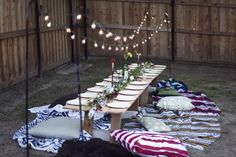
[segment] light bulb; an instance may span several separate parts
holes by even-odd
[[[109,37],[112,37],[114,35],[112,34],[114,33],[110,32],[108,33]]]
[[[44,20],[47,21],[49,20],[49,16],[47,15],[45,15]]]
[[[136,46],[137,47],[140,45],[137,43]]]
[[[102,29],[100,29],[99,34],[99,35],[103,35],[104,33]]]
[[[142,44],[145,44],[144,40],[143,42],[142,40]]]
[[[130,48],[127,46],[124,48],[127,50]]]
[[[166,11],[165,16],[169,17],[168,16],[168,13]]]
[[[119,48],[117,47],[114,49],[117,51],[119,51]]]
[[[121,47],[121,50],[124,51],[124,47]]]
[[[123,37],[123,41],[126,42],[127,41],[127,37]]]
[[[71,29],[70,28],[66,28],[66,32],[69,33],[71,33]]]
[[[164,23],[167,23],[167,21],[168,20],[164,19]]]
[[[149,35],[152,37],[153,37],[153,34]]]
[[[112,50],[111,46],[109,46],[108,49],[110,52]]]
[[[75,38],[75,34],[73,34],[72,36],[71,34],[71,39],[74,40]]]
[[[109,38],[110,36],[108,32],[106,35],[106,38]]]
[[[98,45],[95,41],[94,46],[95,47],[96,47],[97,49]]]
[[[103,49],[104,51],[105,47],[103,44],[101,48],[102,49]]]
[[[147,39],[143,40],[146,42],[147,42]]]
[[[158,33],[158,30],[154,31],[157,33]]]
[[[163,25],[161,22],[160,26],[162,27]]]
[[[122,38],[119,36],[117,36],[117,40],[120,40]]]
[[[150,14],[148,13],[150,12],[146,12],[146,15]]]
[[[95,29],[96,27],[96,25],[94,21],[91,26],[92,29]]]
[[[145,17],[143,21],[146,21],[146,19]]]
[[[85,38],[82,40],[82,44],[85,44],[86,43],[86,39]]]
[[[47,25],[47,27],[51,27],[51,22],[48,22]]]
[[[81,13],[80,15],[79,13],[76,18],[78,19],[76,20],[80,20],[82,17]]]
[[[154,18],[154,16],[152,16],[152,21]]]
[[[161,29],[160,25],[159,28],[160,29]]]
[[[149,35],[148,39],[150,40],[151,38]]]
[[[133,48],[136,48],[136,45],[133,45]]]
[[[118,40],[116,36],[114,39],[116,42]]]

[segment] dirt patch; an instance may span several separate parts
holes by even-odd
[[[236,69],[229,68],[199,65],[180,64],[172,64],[172,78],[185,82],[189,87],[191,89],[195,91],[202,91],[215,101],[222,110],[223,112],[221,117],[222,127],[222,137],[203,151],[190,150],[192,157],[202,157],[211,156],[220,157],[225,156],[230,157],[234,157],[236,153],[235,149],[236,147],[236,73]],[[25,107],[24,102],[24,83],[20,83],[8,89],[5,89],[0,92],[0,100],[1,104],[0,115],[0,157],[11,157],[15,156],[20,157],[25,157],[25,150],[20,148],[17,143],[18,142],[11,140],[13,135],[24,123],[25,115],[24,111]],[[64,67],[44,73],[42,79],[34,78],[30,79],[30,107],[43,105],[51,103],[54,100],[66,94],[76,92],[76,79],[75,70],[73,65],[67,65],[69,68]],[[81,66],[83,69],[81,75],[82,91],[85,91],[89,87],[94,86],[96,82],[103,81],[101,80],[111,74],[110,57],[92,57],[86,62],[82,60]],[[31,150],[29,154],[33,157],[52,157],[54,154]],[[116,69],[120,68],[123,63],[122,58],[116,58]],[[160,79],[166,79],[170,76],[167,68],[160,77]],[[167,62],[156,60],[151,60],[157,64],[167,64]],[[35,118],[31,114],[30,119]]]

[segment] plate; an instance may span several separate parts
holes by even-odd
[[[115,100],[122,101],[133,101],[137,98],[134,96],[120,95],[119,95],[115,98]]]
[[[117,101],[115,101],[115,100],[111,102],[106,104],[108,107],[115,108],[128,108],[132,105],[131,104],[127,102]]]
[[[129,83],[132,85],[145,85],[149,84],[145,81],[133,81]]]
[[[79,106],[79,98],[75,98],[77,99],[68,100],[66,103],[66,105]],[[85,106],[86,105],[88,104],[89,99],[81,98],[81,105]]]
[[[164,69],[167,67],[164,65],[154,65],[155,68]]]
[[[95,87],[88,88],[87,91],[92,92],[98,93],[102,93],[105,89],[99,86],[95,86]]]
[[[134,90],[142,90],[146,88],[146,86],[139,86],[133,85],[129,85],[125,87],[125,89]]]
[[[94,98],[98,96],[98,93],[90,92],[84,92],[86,93],[81,93],[81,97],[84,98]]]
[[[131,90],[123,90],[119,92],[119,94],[126,95],[130,95],[134,96],[139,94],[140,92],[139,91]]]
[[[112,82],[112,78],[105,78],[104,81],[111,82]],[[115,82],[119,82],[119,79],[118,78],[114,78],[113,82],[114,81]]]
[[[111,83],[110,82],[102,81],[104,82],[99,82],[95,84],[98,86],[107,87],[111,87]]]
[[[158,74],[149,73],[145,73],[142,75],[147,76],[151,76],[156,77],[157,75]]]

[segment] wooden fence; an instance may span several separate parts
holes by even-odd
[[[176,60],[193,61],[216,63],[236,64],[236,0],[176,0],[174,5],[175,13],[175,40],[174,44],[175,52],[174,56]],[[171,16],[171,0],[88,0],[88,7],[90,15],[102,23],[104,23],[107,28],[119,34],[124,35],[132,31],[133,27],[138,25],[144,15],[144,11],[149,11],[153,16],[157,17],[157,20],[147,22],[149,28],[151,31],[159,23],[159,19],[164,17],[164,12],[167,11]],[[139,51],[143,53],[144,56],[163,58],[168,58],[167,37],[168,35],[166,27],[163,27],[159,34],[146,44],[139,47]],[[94,48],[91,43],[89,47],[89,52],[94,55],[119,55],[121,52],[105,52]],[[144,28],[136,40],[138,41],[148,37],[146,36],[152,32]],[[102,39],[91,29],[89,36],[98,40],[104,41],[104,43],[108,42],[111,40]]]
[[[44,16],[40,16],[39,20],[40,24],[40,28],[41,54],[38,54],[36,42],[36,31],[35,20],[36,22],[35,13],[35,6],[34,3],[31,7],[30,17],[29,44],[29,53],[30,75],[36,75],[38,71],[39,59],[38,60],[39,55],[41,56],[42,68],[44,70],[53,68],[57,66],[65,63],[71,60],[71,42],[69,38],[64,30],[64,25],[69,23],[69,16],[63,13],[70,13],[69,4],[67,0],[40,0],[39,6],[41,5],[43,9],[42,11],[43,13],[47,9],[49,13],[50,19],[52,23],[52,28],[47,28],[44,20]],[[9,86],[24,79],[25,75],[25,14],[26,0],[22,0],[18,1],[14,0],[0,0],[0,88]]]
[[[89,18],[88,23],[88,38],[98,41],[110,44],[114,44],[114,40],[104,38],[98,35],[98,30],[93,30],[89,27],[93,19],[103,24],[108,29],[116,34],[125,35],[130,34],[138,25],[144,16],[144,11],[149,11],[151,15],[156,17],[155,20],[148,19],[134,41],[140,41],[150,35],[163,17],[166,10],[171,17],[171,11],[174,7],[175,30],[174,28],[173,56],[175,60],[192,61],[214,63],[236,64],[236,0],[175,0],[175,5],[171,6],[171,0],[87,0],[87,6]],[[73,43],[63,27],[71,25],[71,14],[82,5],[83,0],[39,0],[39,5],[43,8],[42,12],[48,11],[52,24],[52,28],[47,28],[43,16],[39,17],[40,29],[40,42],[41,53],[38,52],[37,41],[36,23],[35,9],[33,4],[30,19],[30,71],[31,75],[36,75],[39,70],[39,62],[42,62],[42,70],[53,68],[72,60],[74,55],[73,50]],[[25,42],[25,14],[26,0],[0,0],[0,89],[20,81],[24,79],[25,72],[24,62]],[[169,58],[168,44],[167,40],[169,35],[165,26],[153,38],[143,45],[139,46],[138,51],[142,52],[143,56],[154,57],[165,59]],[[113,51],[107,51],[101,50],[101,43],[98,48],[94,48],[93,42],[88,42],[88,51],[89,55],[108,55],[113,56],[122,55],[122,52],[116,52],[113,47]],[[78,34],[80,38],[79,43],[82,56],[84,49],[81,40],[83,37],[83,30],[81,27]],[[130,48],[131,52],[134,49]],[[172,36],[170,35],[170,41]]]

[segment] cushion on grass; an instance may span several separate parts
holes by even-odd
[[[179,140],[179,139],[166,135],[154,132],[144,131],[133,131],[119,130],[115,130],[111,132],[111,136],[125,148],[129,151],[140,156],[146,157],[164,155],[170,157],[185,157],[189,156],[189,155],[186,149]]]
[[[178,96],[169,96],[162,98],[158,101],[157,106],[164,109],[169,110],[191,110],[195,107],[194,106],[191,102],[191,99],[187,98],[188,97]]]
[[[163,122],[153,117],[141,117],[143,118],[138,118],[139,122],[149,131],[155,131],[159,132],[164,131],[171,131],[171,129]]]
[[[181,96],[177,91],[177,90],[169,88],[162,88],[158,90],[158,95],[163,96]]]
[[[80,120],[76,119],[72,119],[68,117],[55,117],[57,118],[52,118],[42,122],[30,129],[29,130],[29,134],[33,136],[40,137],[55,138],[67,140],[79,138],[80,136]]]

